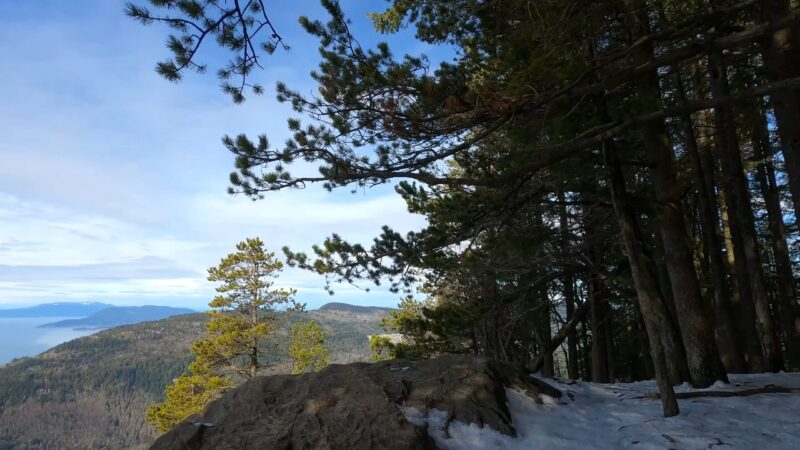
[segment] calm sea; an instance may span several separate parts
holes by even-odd
[[[80,337],[95,333],[99,330],[75,330],[67,328],[37,328],[41,325],[65,319],[68,317],[49,317],[37,318],[0,318],[0,364],[4,364],[15,358],[26,356],[35,356],[56,345]]]

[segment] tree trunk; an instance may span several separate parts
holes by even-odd
[[[630,204],[623,174],[613,139],[606,139],[601,144],[601,152],[606,172],[612,203],[619,226],[638,299],[637,303],[646,331],[656,379],[661,397],[663,416],[670,417],[680,413],[671,380],[680,376],[673,363],[677,359],[683,356],[680,350],[680,343],[675,341],[669,317],[659,291],[655,275],[651,271],[652,261],[644,252],[642,235],[635,211]],[[598,112],[604,124],[610,118],[604,98],[597,98]],[[595,43],[589,43],[590,59],[594,59]]]
[[[588,319],[585,315],[581,321],[581,330],[580,339],[584,350],[581,354],[582,368],[582,379],[588,379],[590,375],[590,357],[589,353],[585,349],[589,348],[588,331],[589,328],[588,323]],[[587,294],[586,300],[585,298],[584,303],[588,303],[590,299]]]
[[[547,283],[538,283],[534,288],[533,295],[537,306],[538,312],[537,319],[538,323],[537,332],[543,351],[543,374],[548,377],[553,377],[555,374],[555,368],[553,356],[553,350],[548,350],[547,346],[552,341],[551,316],[551,304],[548,295]],[[543,220],[541,211],[536,211],[533,216],[533,220],[536,227],[540,229],[543,228]],[[538,264],[535,269],[538,275],[542,275],[544,271]]]
[[[497,344],[495,312],[493,312],[489,315],[483,314],[483,334],[482,338],[483,350],[484,355],[493,360],[501,360],[500,354],[500,350]],[[482,298],[485,304],[490,305],[495,304],[497,297],[497,279],[495,273],[491,271],[486,271],[482,276],[480,287]]]
[[[591,364],[590,377],[592,381],[605,383],[611,381],[614,370],[609,364],[614,358],[608,354],[613,354],[614,348],[609,346],[612,342],[612,330],[610,329],[612,309],[609,303],[611,293],[602,275],[592,271],[586,281],[588,302],[591,302],[590,314],[591,344],[589,351]],[[585,232],[588,245],[588,257],[593,265],[599,267],[603,265],[603,257],[606,252],[603,247],[606,226],[604,218],[605,214],[598,213],[598,209],[594,208],[585,215]]]
[[[651,272],[652,262],[645,254],[642,247],[641,234],[638,230],[636,215],[628,202],[624,178],[614,147],[613,141],[607,140],[602,144],[604,162],[609,173],[609,182],[613,206],[615,210],[631,269],[632,276],[639,301],[639,305],[650,345],[650,350],[661,400],[663,415],[669,417],[679,414],[679,409],[670,378],[670,362],[666,356],[665,344],[674,346],[669,318],[658,288],[656,278]]]
[[[736,257],[736,248],[742,248],[741,244],[733,245],[739,235],[734,236],[731,227],[731,222],[727,205],[724,194],[720,193],[719,202],[721,209],[722,228],[729,271],[733,274],[736,281],[732,287],[732,300],[736,314],[736,319],[741,336],[740,340],[743,344],[742,349],[744,353],[746,366],[750,372],[765,372],[765,363],[761,344],[755,326],[755,309],[752,302],[751,288],[747,275],[747,271],[743,256]]]
[[[567,337],[567,371],[569,379],[579,379],[578,362],[578,337],[573,333]],[[574,282],[570,275],[565,281],[565,295],[567,314],[567,321],[571,320],[575,314],[575,309]]]
[[[574,278],[571,270],[564,270],[564,274],[562,278],[563,288],[563,293],[565,304],[567,319],[567,323],[573,319],[575,312],[575,299]],[[558,199],[561,204],[559,215],[559,225],[561,237],[561,243],[562,251],[565,255],[569,254],[570,244],[569,218],[568,218],[564,192],[560,190],[558,193]],[[570,333],[567,338],[567,374],[570,379],[578,379],[578,361],[577,338],[575,333]]]
[[[733,112],[729,106],[714,107],[717,142],[723,177],[723,186],[734,247],[737,275],[740,279],[740,285],[745,284],[749,285],[752,302],[755,308],[756,328],[764,357],[765,369],[771,371],[778,370],[782,365],[779,345],[773,327],[767,290],[763,275],[753,221],[753,215],[747,183],[744,174]],[[711,93],[713,98],[722,98],[728,95],[727,69],[720,54],[713,53],[708,56]],[[741,301],[744,305],[747,299],[740,288]]]
[[[800,90],[785,90],[770,96],[776,119],[791,195],[793,201],[795,217],[800,219]],[[796,26],[776,31],[760,42],[764,63],[765,73],[770,81],[778,81],[800,76],[800,27]],[[789,10],[790,6],[787,0],[762,0],[758,21],[770,21],[784,18]]]
[[[540,288],[539,296],[543,309],[541,317],[541,335],[543,343],[545,347],[543,371],[543,374],[548,377],[552,377],[555,375],[553,353],[555,349],[551,350],[546,348],[547,344],[552,340],[551,318],[550,303],[546,295],[546,290],[543,295]]]
[[[678,328],[678,315],[672,290],[672,286],[667,262],[665,252],[663,239],[660,234],[656,234],[653,244],[653,252],[652,256],[655,267],[655,271],[663,299],[671,320]]]
[[[797,296],[794,285],[794,280],[786,237],[786,232],[772,160],[772,153],[766,121],[763,114],[757,114],[758,120],[753,124],[752,135],[753,157],[758,163],[756,180],[766,205],[769,234],[769,240],[774,258],[777,286],[777,291],[774,296],[785,347],[784,355],[790,367],[795,368],[800,368],[800,316],[798,316]]]
[[[640,128],[645,149],[652,167],[653,184],[656,200],[658,230],[663,241],[665,262],[668,270],[679,324],[692,384],[697,387],[706,387],[721,379],[725,379],[725,373],[716,345],[712,323],[703,305],[697,276],[694,270],[682,208],[680,188],[675,167],[675,156],[663,121],[650,121],[643,124]],[[657,72],[654,70],[638,78],[636,85],[639,103],[644,110],[654,111],[661,108],[660,88]],[[631,0],[631,28],[634,40],[649,34],[648,18],[646,6],[642,0]],[[654,58],[653,45],[643,44],[634,53],[636,60],[643,63]]]
[[[607,335],[609,331],[606,326],[606,321],[607,317],[610,313],[608,306],[607,293],[602,281],[595,277],[589,281],[589,288],[591,300],[591,320],[592,342],[591,352],[592,370],[592,382],[606,383],[610,381],[607,354]]]
[[[250,355],[250,376],[254,378],[257,374],[259,369],[259,363],[258,359],[259,353],[258,345],[259,341],[257,336],[254,336],[251,344]],[[258,326],[259,322],[258,314],[259,310],[259,292],[257,288],[254,288],[252,294],[250,306],[250,327],[252,329]],[[252,277],[253,285],[255,286],[259,285],[258,281],[259,277],[259,264],[255,263],[253,270]]]
[[[708,265],[708,274],[712,284],[712,308],[714,312],[715,336],[722,363],[728,372],[740,373],[744,371],[744,364],[737,337],[727,278],[727,272],[723,258],[721,240],[719,234],[717,208],[713,193],[713,181],[714,165],[703,167],[702,158],[691,116],[686,115],[679,118],[683,133],[685,150],[690,164],[693,181],[695,186],[702,238],[702,249]],[[678,68],[673,68],[677,98],[679,102],[687,102],[682,80]]]
[[[645,379],[654,378],[655,376],[647,331],[638,301],[632,305],[633,318],[632,323],[636,332],[634,335],[638,342],[634,345],[637,349],[636,360],[636,369],[632,374],[632,379]],[[671,365],[674,359],[669,360]]]
[[[615,355],[616,353],[614,341],[613,324],[613,315],[611,305],[607,301],[608,313],[606,316],[606,321],[605,325],[607,330],[605,347],[606,349],[606,362],[608,369],[608,377],[610,382],[614,382],[617,378],[616,360]]]

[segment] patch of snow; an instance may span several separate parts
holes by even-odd
[[[745,397],[703,397],[679,400],[681,415],[670,418],[662,418],[660,402],[644,395],[658,389],[653,381],[631,383],[599,384],[584,382],[557,384],[552,380],[547,380],[566,394],[559,399],[540,394],[541,404],[527,396],[512,390],[506,390],[509,407],[518,436],[514,438],[499,433],[489,428],[449,420],[445,411],[431,410],[425,413],[403,406],[401,410],[408,420],[418,426],[426,426],[439,447],[446,450],[618,449],[623,448],[651,450],[660,449],[800,449],[800,394],[762,394]],[[800,388],[800,373],[730,375],[730,384],[719,382],[704,390],[744,390],[772,385]],[[695,391],[688,384],[676,387],[677,392]]]
[[[401,412],[409,422],[416,426],[426,426],[427,424],[426,418],[422,412],[412,407],[401,405],[399,408]]]

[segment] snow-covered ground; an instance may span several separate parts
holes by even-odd
[[[657,391],[653,381],[622,384],[598,384],[583,382],[567,384],[552,380],[546,380],[566,394],[559,399],[541,395],[541,404],[526,396],[511,390],[507,391],[512,418],[519,435],[515,438],[502,435],[490,429],[453,421],[448,424],[446,413],[433,410],[425,416],[410,408],[402,408],[409,420],[418,424],[426,423],[438,446],[447,450],[469,450],[502,449],[506,450],[561,449],[759,449],[800,449],[800,394],[762,394],[743,397],[703,397],[678,400],[681,412],[678,417],[662,418],[660,400],[644,398],[644,393]],[[744,390],[772,385],[796,388],[800,387],[800,373],[778,374],[730,375],[731,384],[718,383],[709,390]],[[689,385],[676,387],[676,392],[692,391]]]

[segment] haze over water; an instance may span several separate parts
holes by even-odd
[[[0,342],[4,342],[0,347],[0,364],[5,364],[15,358],[37,355],[57,345],[67,341],[95,333],[100,330],[93,329],[77,330],[66,328],[38,328],[41,325],[73,317],[35,317],[33,318],[0,318]]]

